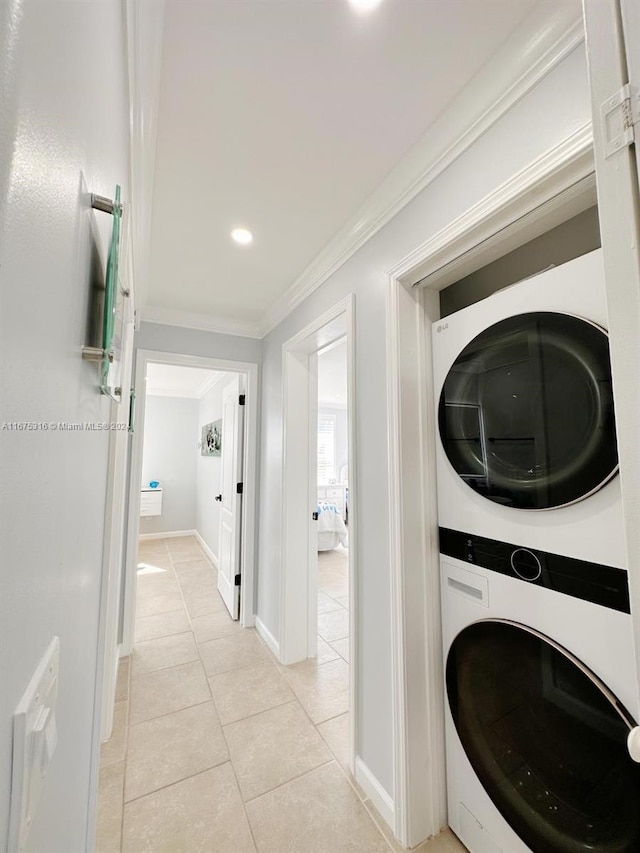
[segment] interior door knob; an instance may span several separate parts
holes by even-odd
[[[222,502],[222,494],[220,494],[215,497],[215,501]]]

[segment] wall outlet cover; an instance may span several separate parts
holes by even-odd
[[[51,641],[14,713],[12,778],[8,853],[20,853],[26,849],[27,838],[36,813],[48,767],[57,746],[57,730],[55,713],[59,678],[59,639],[56,635]]]

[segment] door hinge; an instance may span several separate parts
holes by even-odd
[[[244,407],[246,399],[246,395],[244,394],[240,394],[239,397],[239,405]]]
[[[240,574],[236,574],[234,580],[234,584],[237,588],[238,587],[241,585],[241,576]]]
[[[640,93],[634,91],[634,98],[632,94],[630,84],[626,83],[618,92],[608,98],[601,106],[601,116],[604,135],[605,155],[606,159],[635,143],[635,126],[640,120]]]
[[[243,494],[243,483],[237,483],[237,487],[236,490],[237,494]]]
[[[312,520],[317,521],[318,521],[319,517],[319,513],[316,511],[312,513]]]

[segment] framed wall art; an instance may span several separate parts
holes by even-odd
[[[222,428],[222,420],[220,419],[202,426],[201,455],[206,456],[221,456]]]

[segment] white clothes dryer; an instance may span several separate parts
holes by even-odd
[[[516,548],[510,544],[449,530],[440,532],[444,553],[441,562],[446,699],[445,706],[449,824],[472,853],[637,853],[640,849],[640,711],[634,676],[634,654],[626,571],[587,563],[569,558]]]
[[[437,467],[439,523],[443,527],[620,568],[626,568],[613,398],[608,340],[602,252],[598,250],[505,289],[434,324],[433,351],[436,403],[438,416]]]

